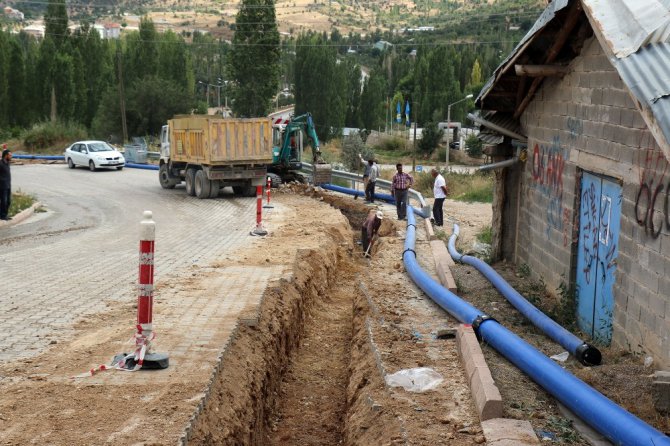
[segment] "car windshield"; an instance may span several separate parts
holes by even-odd
[[[88,148],[89,152],[103,152],[112,151],[115,149],[107,144],[108,143],[102,142],[96,142],[94,143],[90,143],[88,144]]]

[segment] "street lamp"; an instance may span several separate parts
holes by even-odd
[[[447,131],[449,132],[447,140],[446,156],[445,165],[445,170],[448,170],[449,160],[449,143],[450,137],[454,137],[450,127],[450,112],[452,106],[464,101],[473,97],[473,94],[469,94],[461,99],[455,102],[448,105],[447,124]]]

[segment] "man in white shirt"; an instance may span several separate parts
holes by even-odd
[[[374,197],[375,193],[376,181],[379,175],[379,166],[374,162],[374,158],[367,161],[370,168],[368,182],[365,189],[366,201],[370,203],[374,203]]]
[[[447,192],[446,181],[444,177],[439,173],[437,169],[433,168],[430,173],[434,179],[434,189],[433,187],[434,201],[432,211],[434,219],[435,225],[439,227],[443,227],[443,203],[446,197]]]

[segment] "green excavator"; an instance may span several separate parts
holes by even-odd
[[[312,183],[317,184],[330,183],[332,178],[332,166],[324,161],[321,155],[318,137],[316,133],[311,113],[306,113],[296,117],[292,117],[288,123],[284,125],[279,124],[273,126],[273,160],[272,165],[268,166],[268,175],[272,181],[273,185],[294,181],[305,182],[305,176],[299,172],[303,168],[302,160],[305,136],[307,136],[312,152]]]

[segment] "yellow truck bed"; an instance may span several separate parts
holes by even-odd
[[[268,164],[272,163],[272,121],[268,118],[235,119],[203,115],[186,115],[169,119],[171,155],[173,161],[208,166],[216,166]]]

